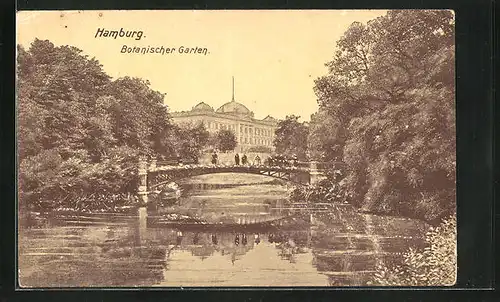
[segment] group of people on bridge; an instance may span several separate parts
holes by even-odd
[[[248,158],[246,154],[243,154],[240,158],[240,156],[237,152],[234,157],[234,162],[236,166],[240,165],[240,164],[244,166],[253,164],[258,166],[264,164],[271,165],[277,165],[281,166],[286,165],[296,166],[298,162],[298,157],[294,154],[290,159],[282,155],[269,156],[263,164],[261,159],[261,158],[258,154],[255,156],[252,164],[249,163]],[[211,163],[214,165],[218,164],[218,155],[216,151],[213,151],[211,158]]]
[[[248,158],[246,154],[243,154],[240,159],[240,156],[237,152],[234,157],[235,165],[244,165],[248,165],[249,163]],[[212,155],[211,162],[211,163],[215,165],[218,164],[218,154],[214,151]],[[261,165],[261,159],[259,155],[257,154],[254,159],[253,164],[254,165]]]

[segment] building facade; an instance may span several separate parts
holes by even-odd
[[[269,148],[274,151],[273,142],[277,125],[277,120],[270,116],[260,120],[254,118],[254,113],[241,103],[235,101],[233,96],[233,100],[223,105],[216,110],[204,102],[200,102],[189,111],[175,112],[171,114],[174,123],[179,124],[191,123],[192,124],[203,123],[210,133],[214,133],[221,129],[225,129],[233,131],[237,139],[237,144],[236,151],[241,152],[247,152],[251,147],[264,146]]]

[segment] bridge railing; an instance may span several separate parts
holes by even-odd
[[[181,163],[174,161],[150,161],[147,166],[149,171],[169,169],[170,168],[181,168],[185,169],[196,168],[262,168],[270,169],[268,168],[281,169],[289,169],[293,170],[297,169],[302,170],[328,170],[338,168],[345,166],[345,163],[341,162],[299,162],[299,161],[287,163],[262,163],[258,165],[250,163],[245,165],[227,164],[203,164],[185,163]]]

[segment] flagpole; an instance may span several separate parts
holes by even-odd
[[[235,101],[234,96],[234,75],[232,78],[232,101]]]

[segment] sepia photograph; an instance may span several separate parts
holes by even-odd
[[[16,18],[17,252],[17,281],[20,288],[56,288],[323,287],[454,286],[457,278],[455,52],[455,11],[444,10],[198,10],[18,11]]]

